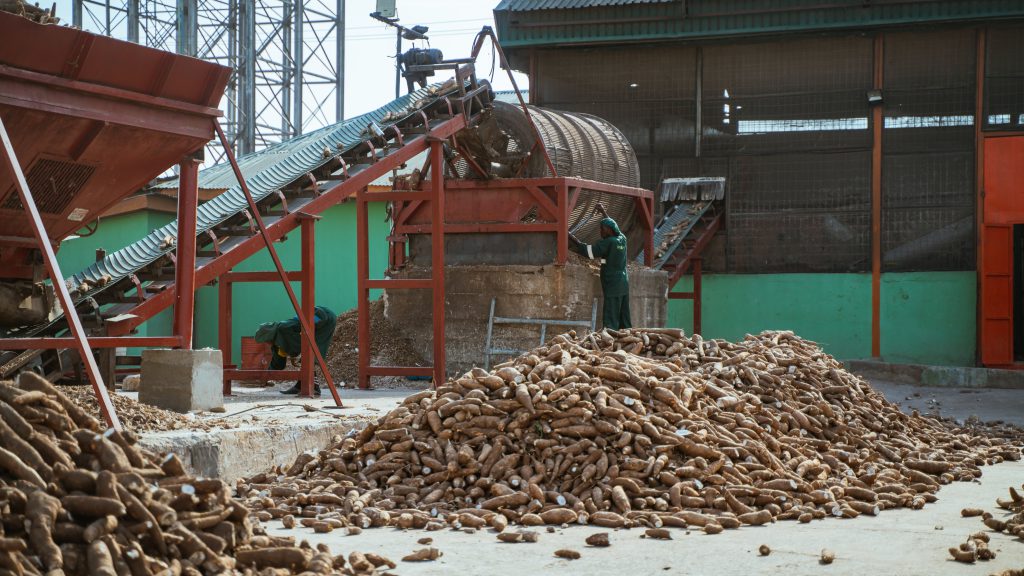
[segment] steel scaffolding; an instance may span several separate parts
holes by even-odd
[[[194,56],[230,67],[234,70],[220,107],[225,112],[224,125],[228,138],[237,154],[243,154],[343,119],[344,97],[343,79],[344,75],[345,0],[103,0],[73,0],[73,24],[83,29],[161,49]],[[211,145],[207,150],[207,160],[222,161],[223,150]]]

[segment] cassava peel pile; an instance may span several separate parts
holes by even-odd
[[[1020,431],[1009,427],[961,428],[949,422],[904,413],[814,345],[787,332],[767,332],[736,343],[685,337],[679,330],[638,329],[576,337],[572,333],[554,338],[548,344],[488,372],[476,369],[432,391],[414,394],[384,418],[316,455],[303,455],[283,474],[263,474],[239,484],[239,492],[263,520],[291,515],[314,519],[323,516],[361,527],[391,525],[407,528],[469,527],[585,523],[609,527],[696,526],[708,533],[784,519],[807,521],[828,516],[853,517],[895,507],[919,508],[934,498],[940,484],[980,477],[980,465],[1020,459]]]
[[[223,481],[188,477],[177,457],[159,458],[137,447],[132,433],[103,432],[99,422],[45,380],[33,374],[22,374],[16,386],[9,382],[0,383],[0,575],[21,574],[120,576],[226,574],[365,574],[375,572],[374,565],[357,570],[323,548],[314,550],[304,543],[297,547],[293,539],[263,536],[244,504],[232,498],[230,489]]]

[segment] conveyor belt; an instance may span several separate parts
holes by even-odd
[[[458,86],[444,93],[437,93],[437,87],[432,86],[402,97],[376,110],[337,124],[329,126],[245,157],[239,162],[256,203],[276,202],[274,197],[283,188],[319,171],[324,176],[342,169],[339,159],[358,152],[372,158],[384,157],[388,145],[393,151],[401,147],[399,139],[381,136],[400,126],[423,124],[420,119],[451,113],[446,97],[457,96]],[[177,238],[177,220],[152,232],[142,239],[111,254],[65,280],[72,289],[87,283],[90,289],[76,293],[76,306],[91,299],[104,303],[102,296],[110,290],[130,291],[137,280],[136,275],[174,252],[174,243],[165,240]],[[247,220],[247,202],[239,185],[235,182],[223,193],[199,206],[197,217],[197,236],[201,239],[233,217]],[[2,337],[24,337],[56,334],[67,327],[61,316],[47,323],[8,330]],[[231,168],[219,165],[200,172],[200,185],[215,178],[224,181],[223,174]],[[149,299],[155,290],[173,290],[173,283],[151,282],[138,300]],[[218,247],[224,253],[252,237],[224,237]],[[289,212],[293,212],[316,197],[311,192],[308,197],[289,200]],[[135,307],[129,302],[121,305],[118,311],[133,311]],[[209,264],[212,258],[197,259],[197,269]],[[477,94],[478,102],[485,101],[489,86]],[[273,225],[274,217],[265,217],[268,227]],[[435,120],[430,120],[430,128],[435,128]],[[372,151],[367,142],[374,142]],[[130,323],[136,326],[142,319]],[[176,188],[176,184],[163,186]]]

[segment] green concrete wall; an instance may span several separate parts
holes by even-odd
[[[326,210],[316,225],[316,303],[330,308],[339,314],[356,306],[356,277],[357,273],[355,203],[348,202]],[[284,289],[279,283],[238,283],[233,288],[232,357],[236,364],[240,362],[240,337],[252,335],[260,323],[294,317],[295,313]],[[217,286],[199,288],[197,295],[195,347],[218,347],[218,322],[219,300]],[[382,278],[387,265],[387,246],[384,240],[389,230],[383,203],[370,204],[369,219],[371,243],[370,248],[370,270],[372,278]],[[287,236],[287,241],[275,245],[287,270],[298,270],[300,265],[301,232],[297,229]],[[275,268],[265,249],[237,266],[235,271],[271,271]],[[292,283],[296,296],[302,297],[299,283]],[[377,298],[379,291],[373,291],[371,298]]]
[[[975,365],[976,339],[976,272],[964,272],[928,272],[883,274],[881,288],[881,354],[885,361],[899,363],[917,363],[962,366]]]
[[[818,342],[830,354],[843,360],[871,357],[871,277],[867,274],[775,274],[769,275],[705,275],[703,281],[703,335],[710,338],[741,339],[744,335],[772,329],[792,330],[800,336]],[[884,274],[881,289],[881,342],[883,359],[887,361],[947,365],[973,365],[975,345],[975,272],[923,272]],[[692,330],[692,301],[672,300],[669,304],[668,324]],[[691,281],[687,276],[677,284],[675,291],[690,291]]]
[[[174,215],[162,212],[150,211],[142,211],[102,218],[93,235],[68,239],[62,242],[57,253],[58,261],[64,276],[68,277],[95,262],[95,250],[101,248],[109,254],[142,238],[153,230],[165,225],[174,219]],[[172,318],[170,310],[165,310],[139,327],[138,336],[157,336],[170,334]],[[140,349],[130,348],[128,354],[138,354]]]

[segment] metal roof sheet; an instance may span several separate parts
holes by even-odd
[[[679,0],[503,0],[494,10],[523,11],[554,9],[572,9],[603,6],[618,6],[634,4],[641,4],[674,2]]]
[[[494,10],[496,28],[503,47],[512,55],[519,48],[574,44],[615,43],[735,37],[817,31],[847,30],[933,23],[988,21],[1024,18],[1024,3],[1019,0],[876,0],[869,3],[862,0],[747,0],[740,2],[724,2],[720,0],[692,0],[668,2],[618,2],[614,0],[503,0]],[[518,4],[560,4],[542,9],[517,9]]]

